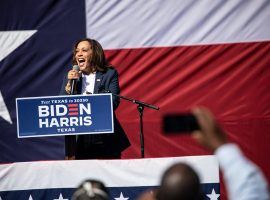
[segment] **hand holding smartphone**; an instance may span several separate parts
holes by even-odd
[[[192,131],[199,130],[200,128],[196,118],[193,114],[189,113],[184,113],[180,114],[169,114],[164,116],[163,121],[163,130],[165,134],[176,134],[191,133]]]

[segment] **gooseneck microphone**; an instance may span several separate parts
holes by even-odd
[[[71,95],[73,95],[75,91],[75,89],[78,79],[72,79],[71,82]],[[74,70],[77,72],[79,72],[79,66],[78,65],[74,65],[73,67],[73,71]]]

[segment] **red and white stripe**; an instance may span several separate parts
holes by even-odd
[[[238,143],[243,149],[245,153],[261,167],[270,181],[270,161],[266,152],[270,152],[270,103],[270,10],[270,1],[266,0],[247,1],[241,0],[226,1],[220,0],[213,1],[209,0],[165,0],[127,0],[123,1],[113,0],[108,1],[104,0],[87,0],[86,5],[86,19],[87,36],[98,40],[106,50],[106,54],[110,61],[117,69],[120,75],[121,94],[160,106],[160,111],[145,109],[144,118],[145,149],[146,157],[176,156],[206,154],[210,153],[202,148],[188,136],[167,137],[162,134],[162,117],[165,113],[174,112],[183,112],[197,105],[203,105],[209,107],[227,132],[230,139]],[[123,158],[140,157],[139,125],[136,107],[128,102],[122,101],[117,113],[133,145],[124,153]]]

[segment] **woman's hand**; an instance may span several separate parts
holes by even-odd
[[[68,79],[70,80],[74,79],[72,80],[76,79],[79,79],[81,76],[81,72],[79,71],[74,70],[70,70],[68,73]]]
[[[71,80],[78,80],[81,76],[81,71],[71,70],[68,72],[68,80],[69,80],[66,85],[65,88],[65,92],[66,90],[67,94],[71,94]]]

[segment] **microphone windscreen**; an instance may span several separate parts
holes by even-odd
[[[74,70],[79,72],[79,68],[80,69],[78,65],[74,65],[73,67],[73,71]]]
[[[81,71],[80,70],[79,66],[78,65],[74,65],[73,67],[73,71],[74,70],[77,72]],[[76,79],[78,82],[80,78],[77,78],[79,79]]]

